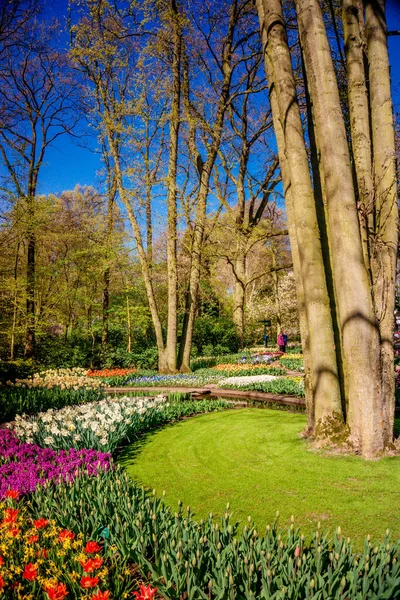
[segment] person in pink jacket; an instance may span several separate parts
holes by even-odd
[[[286,339],[287,339],[282,330],[278,335],[277,338],[277,344],[281,352],[285,352],[286,348]]]

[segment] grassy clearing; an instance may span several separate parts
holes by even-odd
[[[174,507],[180,498],[185,505],[190,505],[200,519],[210,512],[220,516],[229,500],[236,519],[244,521],[250,514],[260,529],[274,520],[276,511],[280,511],[282,525],[287,523],[292,515],[305,532],[311,530],[319,520],[324,530],[332,530],[340,524],[345,535],[360,543],[368,533],[375,539],[382,538],[386,528],[391,528],[394,538],[400,538],[400,457],[367,462],[355,457],[327,456],[310,451],[298,435],[305,423],[305,416],[263,409],[244,409],[200,416],[147,435],[129,449],[122,460],[131,476],[137,481],[157,490],[161,494],[164,489],[167,493],[166,500]]]

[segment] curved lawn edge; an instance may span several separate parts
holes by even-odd
[[[293,396],[287,396],[264,392],[235,390],[215,387],[211,384],[202,388],[188,387],[125,387],[103,388],[109,393],[113,393],[117,394],[129,392],[152,392],[156,394],[182,392],[193,394],[200,397],[205,396],[212,398],[219,397],[227,397],[239,400],[254,400],[260,402],[279,404],[296,407],[305,407],[305,402],[304,398]]]
[[[274,519],[277,509],[286,523],[292,515],[305,534],[317,526],[318,521],[324,524],[324,530],[332,532],[340,525],[345,534],[361,545],[368,533],[378,540],[388,527],[400,542],[400,522],[395,507],[399,505],[393,488],[400,472],[392,467],[393,457],[367,464],[358,457],[310,452],[307,442],[298,435],[305,423],[305,416],[298,413],[287,414],[276,410],[257,409],[249,408],[202,415],[153,433],[127,447],[118,461],[135,481],[147,489],[167,490],[168,506],[174,507],[179,499],[191,506],[200,518],[205,518],[210,511],[215,515],[222,515],[226,502],[230,502],[237,520],[244,524],[250,513],[261,530]]]

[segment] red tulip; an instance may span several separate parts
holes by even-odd
[[[85,576],[81,578],[80,583],[81,587],[85,589],[91,588],[92,587],[96,587],[99,581],[99,579],[97,576],[93,577],[87,576]]]
[[[68,591],[66,585],[62,583],[57,583],[57,584],[50,586],[49,585],[44,588],[46,593],[48,596],[49,600],[64,600],[64,598],[68,595]]]
[[[38,568],[35,564],[31,563],[26,564],[24,570],[22,577],[30,581],[34,581],[36,579],[38,572]]]
[[[137,592],[133,592],[133,594],[136,598],[138,600],[151,600],[155,595],[158,589],[156,588],[151,588],[151,586],[146,586],[140,585],[139,590],[141,591]]]
[[[93,541],[88,541],[84,549],[84,552],[88,554],[90,554],[98,552],[101,550],[101,547],[97,542]]]

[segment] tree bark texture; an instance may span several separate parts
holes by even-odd
[[[398,243],[398,202],[396,168],[396,155],[393,110],[391,97],[389,64],[387,44],[387,31],[385,13],[385,0],[366,0],[366,24],[372,133],[372,143],[373,151],[375,210],[376,220],[372,251],[374,296],[376,315],[379,325],[381,349],[382,386],[381,415],[383,422],[383,440],[385,445],[392,441],[394,420],[394,384],[393,367],[394,355],[393,344],[395,297],[396,264]]]
[[[106,266],[103,277],[103,292],[102,315],[102,345],[106,345],[108,341],[108,334],[109,330],[108,326],[109,318],[109,306],[110,298],[109,300],[110,278],[110,246],[112,234],[114,226],[114,207],[116,192],[116,186],[115,177],[112,177],[112,182],[109,181],[107,204],[107,230],[106,234],[107,238],[106,251]]]
[[[246,278],[246,254],[240,250],[242,250],[240,242],[238,244],[238,255],[234,262],[234,284],[233,297],[234,301],[233,318],[242,345],[243,345],[245,329],[245,300],[246,284],[245,286]]]
[[[348,84],[348,94],[350,117],[352,149],[358,192],[358,207],[364,261],[371,280],[370,238],[374,229],[374,203],[371,142],[369,115],[369,104],[365,68],[365,51],[362,0],[343,0],[342,7],[342,17],[346,58],[346,65]]]
[[[280,167],[285,199],[288,229],[290,242],[298,305],[300,330],[304,360],[305,372],[305,400],[307,409],[308,423],[307,428],[309,433],[313,432],[315,424],[314,398],[312,386],[312,364],[309,340],[309,333],[306,310],[306,305],[300,265],[300,256],[297,238],[294,211],[294,203],[290,178],[289,168],[286,156],[284,134],[279,115],[279,108],[277,99],[276,88],[272,85],[270,89],[270,100],[274,129],[277,142]],[[267,79],[272,82],[272,72],[265,51],[267,44],[267,31],[263,25],[264,21],[264,9],[262,0],[257,0],[256,5],[260,21],[261,37],[264,49],[264,61]]]
[[[334,373],[335,387],[332,414],[341,412],[340,399],[354,446],[366,457],[374,456],[392,441],[394,408],[393,347],[395,277],[398,220],[393,117],[391,99],[384,0],[365,0],[368,65],[364,40],[364,11],[360,0],[343,0],[342,15],[346,54],[352,154],[351,158],[333,62],[319,0],[295,0],[301,47],[304,63],[313,178],[312,187],[296,93],[280,0],[256,0],[265,52],[265,63],[284,186],[297,290],[300,295],[303,288],[306,317],[299,316],[302,336],[307,337],[310,350],[308,357],[312,380],[306,401],[311,429],[323,415],[316,397],[320,359],[315,349],[325,346],[316,319],[315,292],[308,286],[310,279],[320,292],[324,309],[329,312],[324,335],[336,357]],[[332,386],[327,381],[326,394],[332,394]],[[315,283],[325,279],[325,288]],[[343,379],[337,386],[338,372]],[[321,239],[326,249],[321,253]]]
[[[182,35],[176,2],[172,0],[171,5],[172,19],[174,31],[174,47],[172,68],[173,84],[173,94],[170,121],[170,149],[168,175],[168,192],[167,197],[168,219],[167,260],[168,284],[168,319],[166,348],[168,371],[175,372],[177,368],[177,329],[178,307],[177,289],[178,285],[177,268],[177,173],[181,96],[181,69]]]
[[[213,127],[213,139],[209,147],[206,160],[201,164],[199,190],[197,197],[196,211],[191,253],[191,266],[182,331],[181,342],[179,353],[179,366],[181,371],[186,372],[190,370],[190,357],[199,288],[201,265],[201,254],[203,245],[206,222],[207,200],[209,191],[211,175],[222,139],[223,125],[230,94],[232,71],[231,63],[233,38],[237,21],[237,0],[232,1],[228,31],[223,44],[221,67],[223,72],[223,80],[217,107],[215,121]]]
[[[27,249],[26,286],[26,324],[25,345],[24,354],[25,358],[34,358],[35,354],[36,337],[35,324],[35,265],[36,243],[36,237],[34,229],[34,221],[35,217],[34,204],[34,197],[30,196],[27,199],[28,230],[26,239]]]
[[[342,409],[329,297],[328,295],[313,192],[294,79],[289,49],[287,41],[280,0],[257,0],[257,6],[262,14],[261,27],[266,33],[266,49],[267,78],[276,95],[276,103],[272,109],[278,110],[278,117],[284,140],[284,149],[292,197],[296,199],[292,206],[297,243],[299,251],[301,277],[304,293],[308,327],[310,332],[309,340],[312,368],[312,387],[314,396],[313,401],[316,421],[329,415],[341,415]]]
[[[349,151],[336,78],[320,5],[317,0],[297,0],[296,4],[301,44],[303,49],[308,81],[315,111],[316,135],[319,143],[327,203],[327,224],[331,246],[332,270],[338,307],[339,322],[342,335],[342,347],[345,366],[344,374],[347,379],[348,401],[348,422],[351,429],[354,444],[362,449],[365,455],[372,455],[382,449],[382,430],[379,418],[380,384],[379,333],[376,321],[367,271],[365,267]]]

